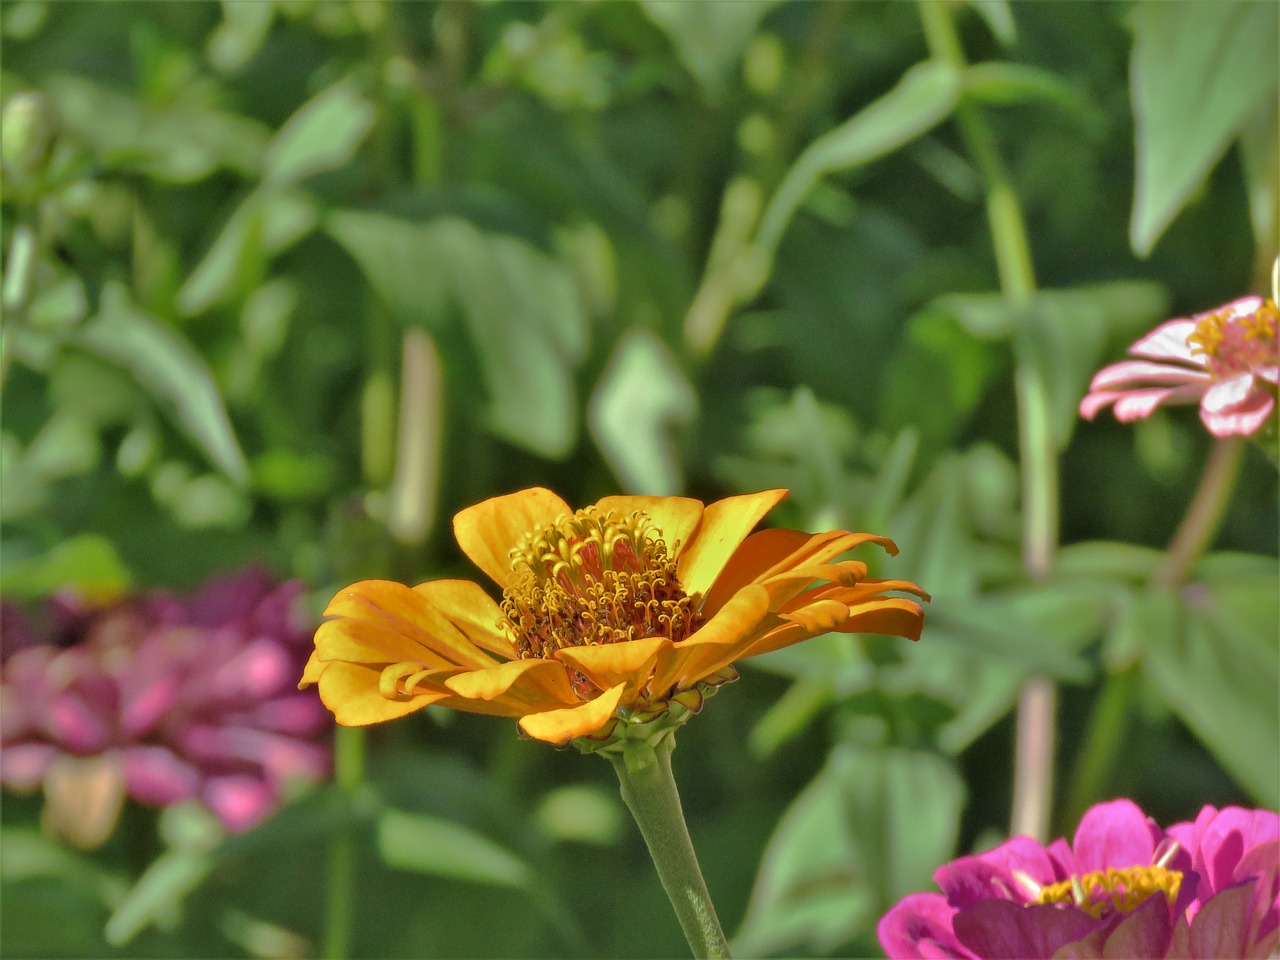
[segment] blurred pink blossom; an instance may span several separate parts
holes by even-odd
[[[1162,830],[1131,801],[1122,799],[1096,805],[1083,816],[1071,844],[1060,838],[1046,847],[1027,837],[1015,837],[995,849],[941,866],[933,876],[943,892],[907,895],[880,920],[877,933],[889,958],[1062,958],[1115,957],[1262,958],[1274,956],[1280,944],[1280,816],[1270,811],[1204,807],[1195,821]]]
[[[312,632],[297,612],[301,583],[274,584],[265,570],[249,569],[210,582],[186,602],[162,591],[98,607],[60,596],[45,606],[43,635],[13,605],[5,604],[0,694],[0,783],[12,790],[45,790],[45,825],[83,846],[96,846],[110,835],[126,795],[141,803],[161,807],[192,798],[200,799],[233,833],[250,828],[277,809],[289,783],[319,779],[329,773],[330,751],[318,738],[331,724],[327,713],[313,697],[296,690],[296,678],[310,653]]]
[[[1199,403],[1202,422],[1214,436],[1252,435],[1268,420],[1276,405],[1276,386],[1280,381],[1280,357],[1277,352],[1277,307],[1274,300],[1253,296],[1236,300],[1215,310],[1168,321],[1130,346],[1129,354],[1141,359],[1123,361],[1104,368],[1095,375],[1079,407],[1080,415],[1090,420],[1104,407],[1114,404],[1115,417],[1124,423],[1147,417],[1160,405]]]

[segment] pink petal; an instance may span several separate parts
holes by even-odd
[[[940,894],[933,893],[916,893],[905,897],[882,917],[877,926],[877,936],[886,954],[894,958],[972,958],[976,956],[961,945],[952,930],[951,919],[955,911]]]
[[[274,789],[262,780],[246,776],[226,776],[211,779],[206,785],[202,795],[205,803],[232,833],[243,832],[265,819],[277,807],[277,799]]]
[[[1156,388],[1126,392],[1116,401],[1114,411],[1117,420],[1127,423],[1139,419],[1146,419],[1158,406],[1194,402],[1202,396],[1204,388],[1202,384],[1191,384],[1186,386],[1170,388]]]
[[[1275,399],[1269,392],[1260,390],[1253,395],[1243,404],[1230,412],[1216,414],[1201,407],[1201,420],[1214,436],[1221,437],[1237,435],[1248,436],[1256,432],[1269,418],[1275,405]]]
[[[1201,403],[1202,409],[1211,414],[1223,413],[1234,410],[1246,401],[1254,389],[1254,379],[1252,373],[1244,373],[1221,381],[1210,387],[1205,393]]]
[[[200,775],[196,767],[180,758],[166,748],[155,746],[142,746],[126,749],[124,756],[123,767],[127,792],[136,800],[147,805],[163,807],[195,795],[200,782]]]
[[[1152,862],[1152,855],[1163,834],[1131,800],[1121,799],[1095,805],[1085,813],[1076,831],[1072,845],[1075,856],[1075,873],[1082,874],[1114,867],[1147,866]]]
[[[1157,360],[1166,359],[1181,360],[1203,366],[1202,358],[1187,345],[1186,338],[1196,329],[1196,321],[1189,319],[1181,318],[1166,322],[1134,343],[1129,349],[1131,355]]]
[[[1272,384],[1280,384],[1280,366],[1262,366],[1253,371],[1255,376]]]
[[[29,743],[12,745],[6,744],[0,752],[0,783],[9,788],[19,791],[32,790],[39,785],[46,772],[59,753],[53,746],[46,744]]]
[[[1091,391],[1120,387],[1127,384],[1137,383],[1154,384],[1169,384],[1173,385],[1194,382],[1209,382],[1211,378],[1207,371],[1202,368],[1193,369],[1166,364],[1140,360],[1132,360],[1117,363],[1104,368],[1095,375],[1090,385]]]

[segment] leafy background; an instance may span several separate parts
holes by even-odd
[[[875,919],[952,855],[998,842],[1009,826],[1013,704],[1027,676],[1051,676],[1061,692],[1053,831],[1066,832],[1090,801],[1129,794],[1162,822],[1193,817],[1201,803],[1280,804],[1275,470],[1256,450],[1247,453],[1220,535],[1180,592],[1149,587],[1210,447],[1193,411],[1162,412],[1134,426],[1076,423],[1075,406],[1092,372],[1155,322],[1264,289],[1277,244],[1276,71],[1277,6],[1236,0],[1113,3],[575,2],[396,3],[292,0],[110,4],[16,0],[3,6],[3,565],[5,597],[30,602],[63,589],[190,588],[212,572],[256,561],[310,584],[315,613],[336,588],[356,578],[470,576],[446,522],[459,507],[526,485],[549,485],[577,504],[617,490],[712,497],[775,485],[793,490],[773,523],[875,530],[896,538],[903,554],[875,569],[919,581],[935,596],[923,642],[827,636],[762,659],[682,733],[675,770],[712,893],[742,955],[875,955]],[[356,956],[678,956],[685,946],[604,763],[518,739],[510,723],[429,713],[369,733],[363,779],[314,788],[250,835],[211,841],[190,812],[131,809],[107,847],[87,855],[41,837],[35,797],[4,797],[2,949],[7,956],[304,956],[327,950],[326,862],[353,851],[349,950]],[[1048,579],[1030,579],[1021,566],[1017,370],[1026,367],[1044,383],[1048,440],[1061,465],[1060,552]],[[975,116],[1023,214],[1038,290],[1011,307],[988,226],[991,166],[969,149]]]

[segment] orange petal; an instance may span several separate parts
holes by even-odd
[[[788,494],[784,488],[722,499],[704,508],[702,520],[691,541],[682,551],[678,561],[678,575],[688,594],[705,594],[734,552],[751,531],[770,510]]]
[[[572,509],[556,494],[544,488],[534,487],[511,494],[493,498],[460,511],[454,518],[455,537],[464,553],[484,572],[505,589],[513,584],[514,577],[509,554],[526,534],[538,531],[561,518],[573,514]]]
[[[670,555],[674,556],[677,543],[683,548],[689,541],[703,516],[704,506],[699,500],[681,497],[641,496],[609,496],[597,502],[598,509],[615,511],[625,516],[637,511],[642,511],[650,517],[662,534]]]
[[[649,680],[657,657],[660,651],[671,646],[672,642],[667,637],[652,637],[632,641],[563,648],[556,653],[556,658],[580,672],[603,690],[620,683],[627,684],[628,690],[633,692]]]
[[[403,662],[416,662],[426,666],[442,667],[450,665],[448,661],[422,644],[385,625],[347,618],[321,622],[315,634],[315,657],[324,663],[339,660],[370,665]]]
[[[564,666],[555,660],[516,660],[490,668],[458,674],[445,680],[445,685],[458,696],[470,700],[494,701],[500,699],[527,707],[550,703],[574,703],[577,698],[572,692]]]
[[[651,697],[662,698],[672,689],[688,689],[698,681],[734,661],[739,651],[747,647],[758,638],[761,622],[768,614],[768,593],[759,585],[749,585],[732,598],[700,629],[688,639],[660,652],[649,690]]]
[[[366,666],[338,661],[327,664],[319,678],[319,691],[322,702],[334,715],[338,723],[347,726],[361,726],[393,719],[409,714],[444,699],[446,695],[441,693],[423,694],[402,700],[385,698],[379,692],[380,671]]]
[[[475,582],[463,580],[437,580],[420,584],[412,589],[443,614],[477,646],[508,659],[515,659],[518,653],[508,637],[498,626],[505,618],[498,604]]]
[[[867,566],[859,561],[843,561],[836,563],[814,564],[799,567],[757,581],[769,591],[772,609],[777,610],[816,581],[824,581],[841,586],[852,586],[867,574]]]
[[[400,583],[382,580],[370,580],[356,583],[339,592],[325,610],[325,615],[344,617],[371,623],[391,631],[435,652],[451,663],[472,668],[490,667],[495,661],[473,643],[422,595]],[[387,663],[413,657],[387,656]]]
[[[526,734],[534,738],[559,745],[563,745],[574,739],[596,733],[612,720],[624,690],[625,684],[619,684],[592,700],[572,708],[552,710],[530,714],[521,718],[519,724]]]
[[[780,614],[784,619],[802,627],[812,635],[829,632],[836,629],[850,617],[850,609],[846,604],[830,599],[825,599],[806,605],[788,613]]]
[[[746,583],[764,581],[799,567],[825,563],[840,554],[869,541],[878,543],[894,556],[898,549],[890,539],[865,533],[854,533],[841,530],[812,534],[788,530],[764,530],[753,535],[742,544],[708,594],[703,607],[704,613],[712,612]]]
[[[913,640],[919,639],[923,624],[924,611],[916,602],[902,598],[879,598],[857,606],[843,622],[834,628],[837,632],[856,633],[872,633],[903,637]],[[798,622],[786,622],[753,642],[740,658],[745,659],[786,647],[816,635],[815,631]]]
[[[888,580],[868,579],[849,586],[836,583],[827,583],[803,592],[777,608],[777,612],[784,614],[820,599],[832,599],[837,600],[851,607],[890,591],[898,591],[911,593],[925,600],[930,600],[929,594],[911,581],[892,579]]]

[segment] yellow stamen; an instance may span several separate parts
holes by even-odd
[[[622,514],[589,507],[530,534],[511,552],[512,566],[519,580],[505,591],[502,606],[510,635],[521,658],[547,658],[563,647],[620,642],[661,635],[677,642],[688,638],[704,621],[677,578],[675,563],[660,532],[645,513]]]
[[[1176,901],[1183,873],[1155,865],[1146,867],[1112,868],[1072,877],[1068,880],[1043,887],[1036,902],[1040,904],[1059,903],[1071,903],[1098,919],[1113,912],[1129,913],[1156,893],[1164,893],[1170,906]]]

